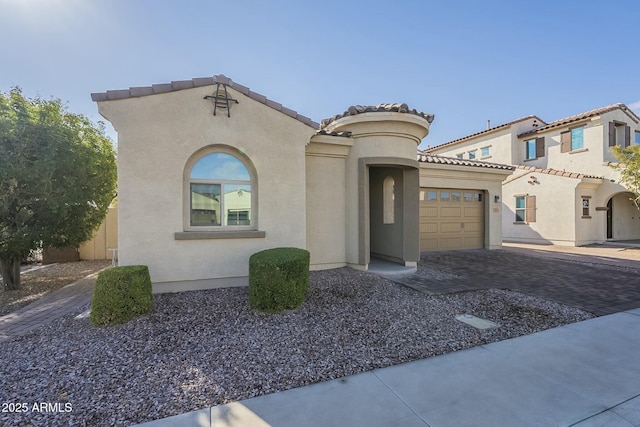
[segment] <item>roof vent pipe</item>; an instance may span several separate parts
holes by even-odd
[[[491,122],[489,118],[487,121],[487,129],[488,131],[491,127]]]

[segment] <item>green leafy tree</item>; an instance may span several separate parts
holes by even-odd
[[[20,263],[32,250],[41,247],[61,247],[76,246],[91,238],[93,232],[104,219],[109,205],[115,196],[116,176],[116,162],[114,149],[101,124],[97,127],[82,115],[70,113],[58,99],[25,98],[19,88],[15,88],[6,93],[0,92],[0,270],[6,290],[18,289],[20,284]]]
[[[634,195],[631,199],[639,210],[640,208],[640,145],[632,145],[626,148],[623,148],[619,146],[612,147],[612,152],[619,162],[619,164],[613,167],[621,172],[621,182]]]

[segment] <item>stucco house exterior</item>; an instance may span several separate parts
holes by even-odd
[[[212,77],[92,94],[101,115],[112,123],[118,134],[118,245],[120,265],[143,264],[149,266],[155,292],[247,285],[249,255],[267,248],[292,246],[310,250],[312,270],[349,266],[366,271],[373,256],[408,266],[416,266],[421,251],[446,248],[478,247],[492,249],[501,247],[501,203],[501,182],[515,170],[512,166],[469,160],[460,160],[420,153],[416,149],[426,135],[435,116],[409,108],[406,104],[383,104],[376,106],[353,106],[319,124],[221,75]]]
[[[620,182],[620,173],[610,166],[616,162],[609,148],[616,145],[627,146],[640,143],[640,118],[624,104],[614,104],[548,123],[533,114],[474,134],[427,149],[426,153],[450,156],[462,159],[477,159],[514,165],[516,169],[513,175],[506,177],[503,186],[503,238],[507,241],[542,243],[577,246],[614,240],[640,239],[640,213],[630,199],[630,194]]]

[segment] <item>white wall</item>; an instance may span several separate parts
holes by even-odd
[[[311,258],[310,263],[313,270],[346,266],[346,227],[345,158],[354,142],[350,138],[315,135],[307,147],[306,156],[307,245]]]
[[[431,154],[435,154],[450,157],[457,157],[458,154],[462,154],[464,159],[469,159],[469,151],[475,151],[477,157],[473,160],[478,160],[504,164],[520,164],[519,158],[524,158],[524,148],[513,142],[517,140],[517,135],[533,128],[534,118],[529,118],[504,127],[498,127],[495,129],[480,133],[474,137],[466,138],[458,142],[428,150]],[[483,147],[489,147],[489,156],[483,157],[481,154]]]
[[[575,240],[576,218],[576,211],[575,188],[581,180],[541,173],[519,170],[514,175],[515,179],[510,180],[503,185],[503,240],[508,241],[516,241],[536,243],[547,243],[572,245]],[[516,196],[529,195],[536,196],[536,221],[528,223],[515,223],[515,208]]]

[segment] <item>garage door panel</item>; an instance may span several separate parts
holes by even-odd
[[[421,206],[420,209],[420,216],[423,218],[437,217],[438,215],[438,208],[436,207],[425,207]]]
[[[420,233],[426,233],[424,234],[434,233],[438,233],[439,230],[438,223],[422,223],[424,224],[420,224]]]
[[[463,243],[464,248],[482,248],[483,246],[483,239],[478,236],[476,237],[466,237],[465,235]]]
[[[464,232],[465,234],[474,233],[482,233],[482,232],[484,228],[484,224],[479,223],[475,222],[465,222],[464,225]]]
[[[434,238],[430,239],[426,238],[428,239],[421,239],[420,242],[420,246],[422,251],[427,251],[431,250],[433,251],[438,250],[438,238]]]
[[[427,251],[484,248],[484,202],[483,191],[476,190],[421,188],[420,213],[420,251]]]
[[[482,208],[478,207],[465,207],[464,210],[464,217],[467,218],[481,218],[483,212]]]
[[[452,223],[450,222],[446,222],[448,223],[440,223],[440,226],[439,231],[442,233],[460,233],[461,229],[461,224],[460,222],[456,222]]]
[[[462,211],[463,210],[459,207],[441,207],[440,210],[440,217],[446,218],[450,218],[453,217],[457,218],[461,217]]]
[[[443,238],[439,239],[439,245],[438,250],[444,250],[461,249],[464,247],[463,244],[463,239],[459,237],[452,237],[450,238]]]

